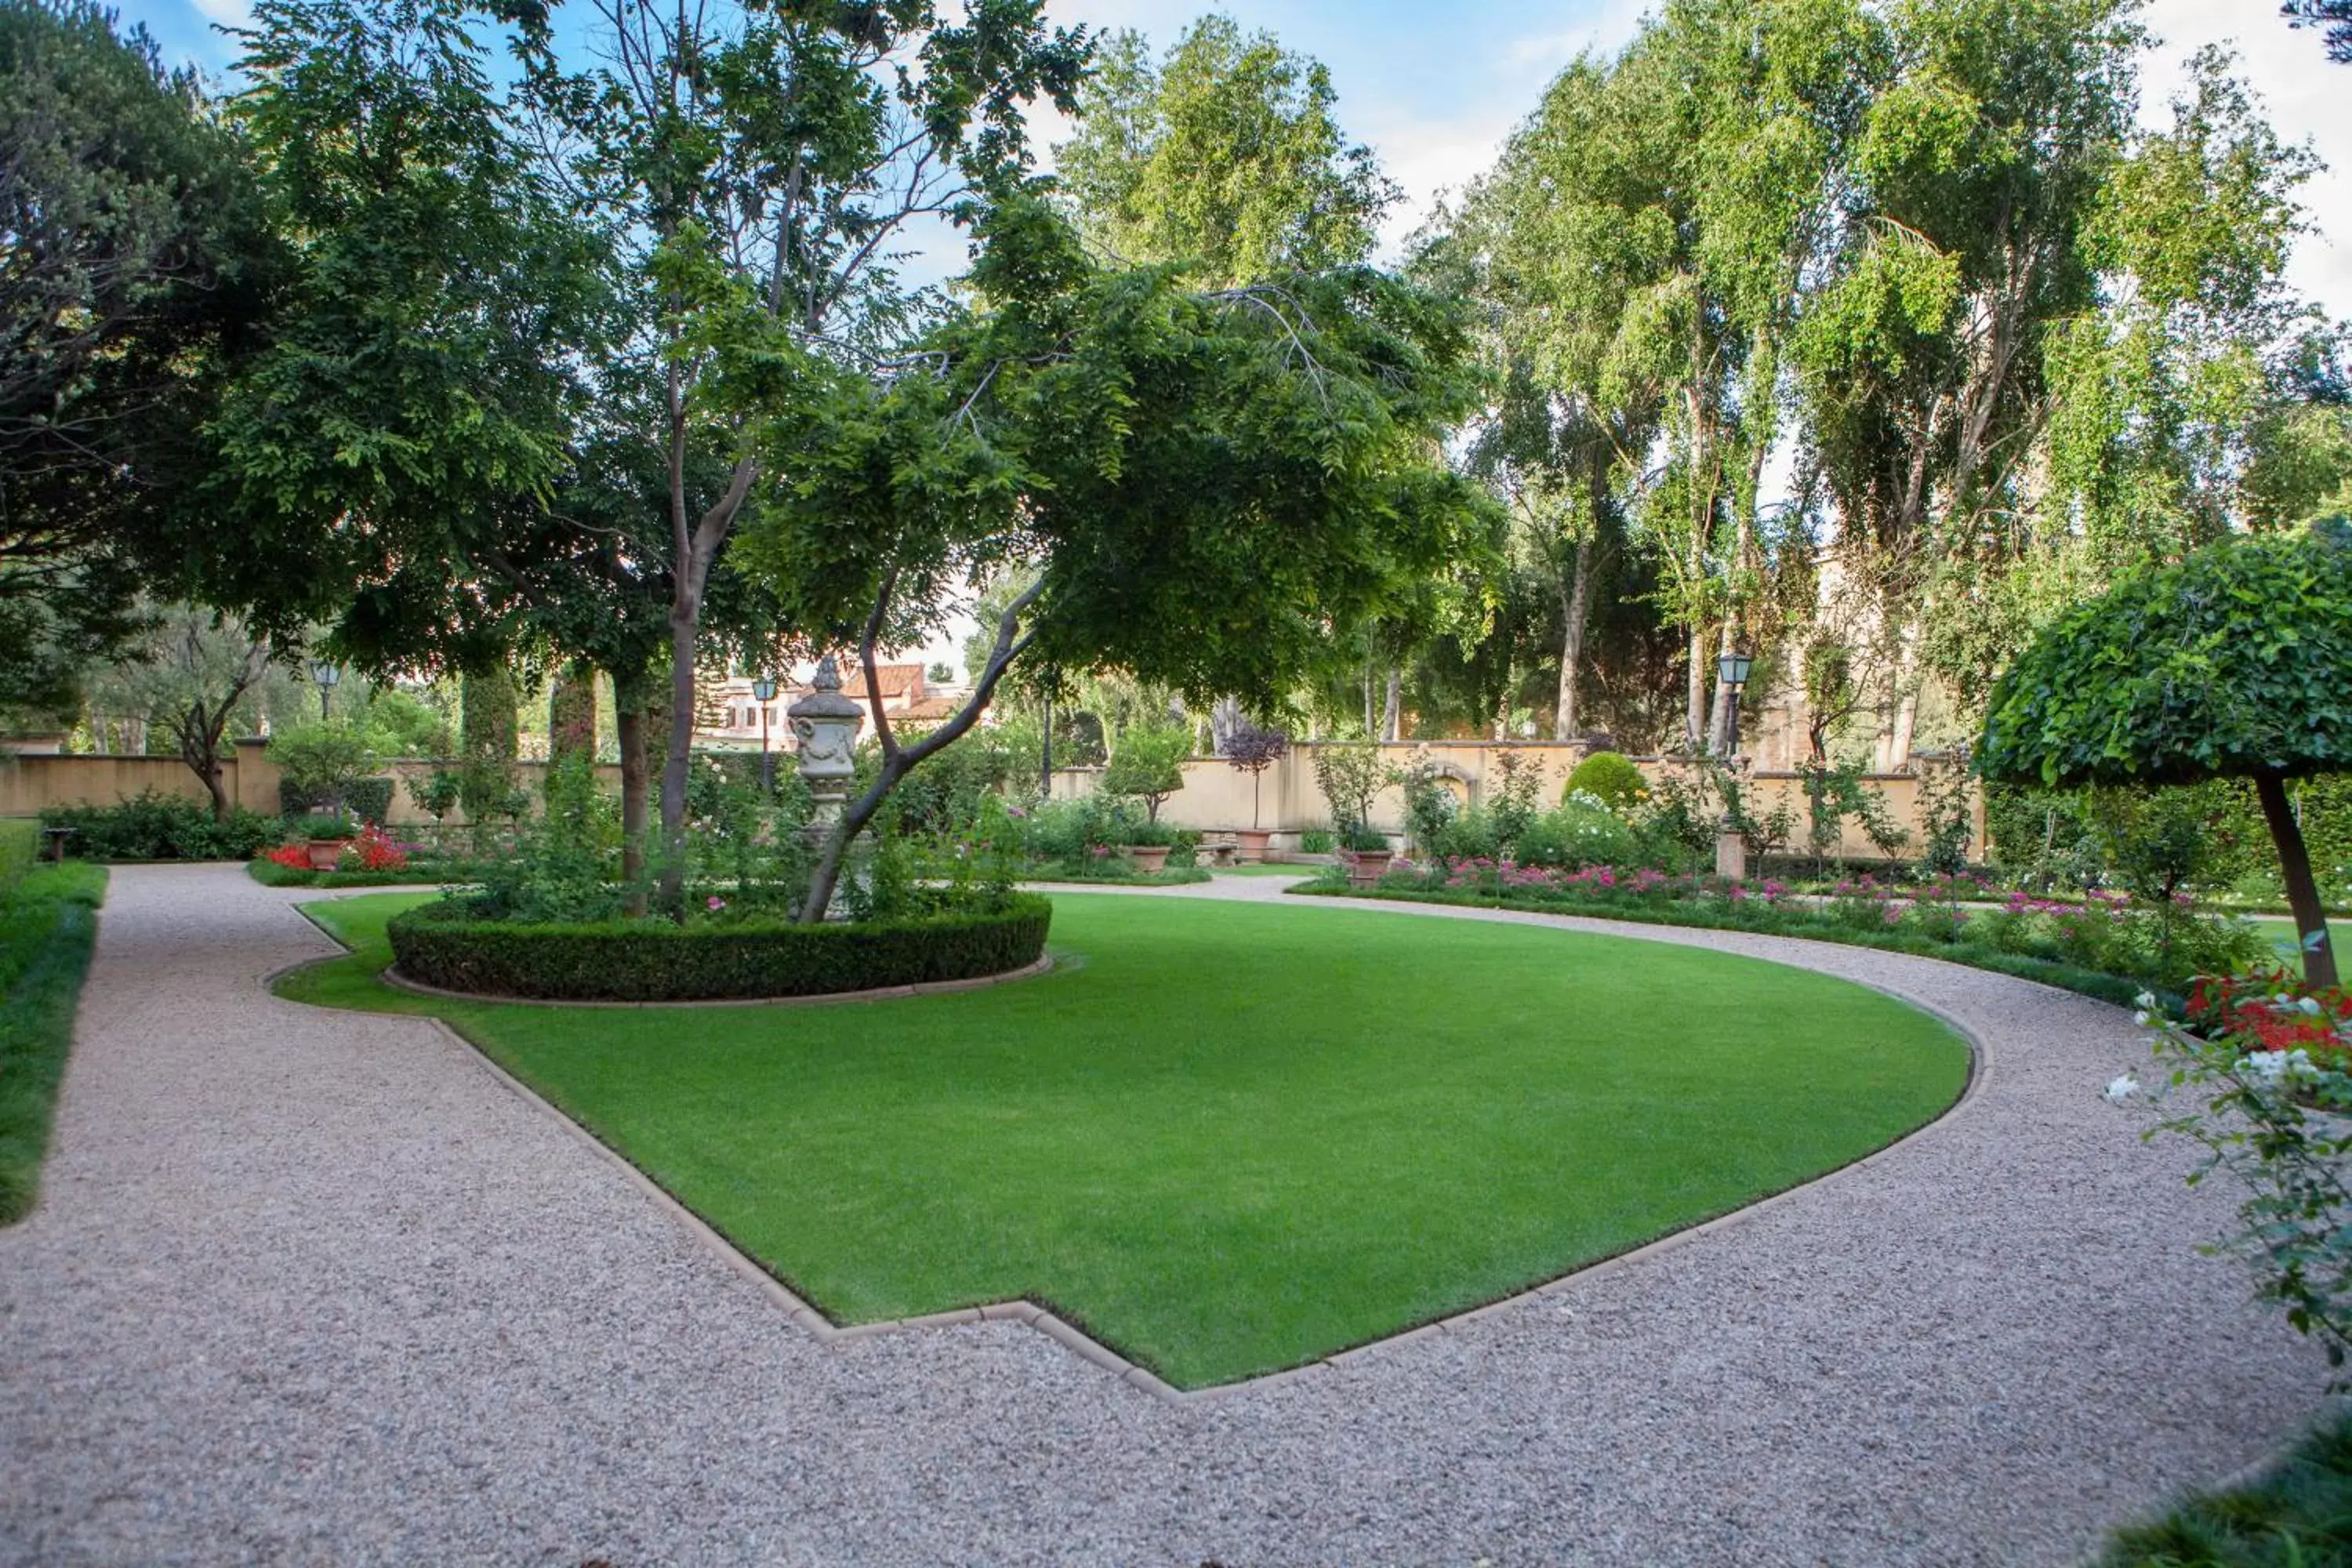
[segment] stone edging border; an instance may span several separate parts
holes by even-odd
[[[1800,1184],[1478,1307],[1276,1373],[1193,1390],[1179,1389],[1035,1302],[1016,1300],[910,1318],[845,1326],[836,1324],[604,1140],[498,1063],[461,1031],[436,1016],[420,1018],[459,1047],[504,1087],[607,1162],[654,1204],[699,1240],[733,1271],[763,1291],[791,1320],[822,1344],[835,1346],[905,1331],[1014,1321],[1034,1329],[1126,1384],[1170,1405],[1194,1406],[1341,1369],[1391,1349],[1461,1330],[1553,1295],[1593,1277],[1627,1268],[1749,1219],[1839,1177],[1874,1164],[1956,1118],[1976,1101],[1990,1072],[1983,1044],[1974,1033],[1940,1008],[1885,987],[1832,973],[1829,977],[1878,992],[1938,1019],[1954,1031],[1969,1053],[1969,1077],[1960,1093],[1939,1115],[1875,1150]],[[1565,931],[1626,924],[1574,916],[1538,916],[1534,920],[1492,923],[1542,923]],[[1401,913],[1423,910],[1456,919],[1480,919],[1485,911],[1463,907],[1389,901]],[[1689,946],[1711,946],[1650,933],[1673,928],[1650,927],[1622,931],[1628,938]],[[262,978],[267,990],[281,976],[319,961],[305,960],[276,969]],[[606,1006],[750,1005],[606,1003]],[[1805,945],[1801,939],[1763,936],[1769,942]],[[432,994],[464,1000],[496,1000],[446,992]],[[972,988],[973,981],[939,983],[944,987]],[[1822,974],[1803,963],[1761,959]],[[314,930],[336,942],[324,927],[304,917]]]
[[[972,991],[1043,975],[1055,968],[1055,961],[1049,952],[1025,966],[995,974],[863,990],[764,998],[719,998],[666,1001],[574,1000],[515,996],[488,993],[463,992],[433,986],[400,974],[394,966],[386,966],[376,977],[393,989],[434,998],[520,1006],[625,1009],[821,1005],[908,998],[931,994]]]

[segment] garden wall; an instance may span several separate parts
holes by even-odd
[[[1382,745],[1382,761],[1402,770],[1423,755],[1442,772],[1465,805],[1485,805],[1500,787],[1499,756],[1511,752],[1532,761],[1538,771],[1539,805],[1557,805],[1570,773],[1590,751],[1580,743],[1447,742]],[[1331,826],[1330,812],[1313,774],[1314,742],[1296,744],[1283,760],[1260,775],[1256,825],[1278,833],[1277,846],[1295,850],[1299,831]],[[1161,819],[1184,827],[1227,829],[1252,826],[1251,776],[1212,758],[1184,763],[1184,788],[1162,805]],[[1882,796],[1894,821],[1910,832],[1915,847],[1923,835],[1918,776],[1900,773],[1867,775],[1865,783]],[[1769,813],[1785,802],[1796,816],[1801,838],[1806,818],[1802,775],[1789,771],[1752,774],[1755,812]],[[1102,769],[1057,770],[1053,792],[1056,798],[1076,798],[1095,792]],[[1389,788],[1376,797],[1373,825],[1390,833],[1402,832],[1404,805],[1401,789]],[[1876,858],[1878,851],[1851,822],[1837,852],[1851,858]],[[1982,795],[1973,791],[1971,858],[1985,858],[1986,836]],[[1632,759],[1654,781],[1684,765],[1658,757]]]
[[[117,804],[148,791],[201,801],[209,799],[200,780],[184,764],[173,757],[16,753],[0,757],[0,816],[30,816],[50,806]],[[278,816],[280,768],[268,757],[265,741],[239,740],[223,767],[223,783],[233,803],[266,816]],[[388,826],[423,824],[432,819],[417,806],[406,784],[456,764],[437,759],[398,759],[385,763],[378,772],[403,781],[394,792]],[[513,765],[518,784],[538,795],[548,763],[520,761]],[[598,765],[599,779],[604,788],[618,791],[620,769],[616,763]],[[466,822],[462,809],[447,818],[453,825]]]

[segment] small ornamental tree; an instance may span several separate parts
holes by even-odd
[[[1234,768],[1249,773],[1253,782],[1253,832],[1259,828],[1259,792],[1263,773],[1281,760],[1287,752],[1290,737],[1279,729],[1262,728],[1245,719],[1230,731],[1223,745],[1224,760]]]
[[[1103,789],[1110,795],[1137,798],[1145,802],[1149,820],[1155,824],[1163,803],[1184,786],[1181,765],[1192,751],[1192,734],[1188,728],[1136,725],[1124,731],[1110,755],[1103,781]]]
[[[2336,966],[2304,838],[2284,789],[2291,778],[2352,770],[2352,524],[2335,517],[2295,532],[2228,541],[2125,581],[2048,626],[1992,689],[1979,766],[1990,781],[2053,786],[2180,784],[2223,777],[2251,778],[2275,845],[2312,985],[2336,985]]]

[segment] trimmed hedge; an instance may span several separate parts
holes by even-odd
[[[2138,994],[2151,992],[2167,1010],[2179,1013],[2182,999],[2163,986],[2026,954],[2011,953],[1978,943],[1943,942],[1906,931],[1864,931],[1823,922],[1797,924],[1765,912],[1736,913],[1727,908],[1678,903],[1646,904],[1601,899],[1496,897],[1493,892],[1469,889],[1351,888],[1306,882],[1286,889],[1289,894],[1510,910],[1643,924],[1780,936],[1940,960],[2039,983],[2126,1007],[2136,1006]]]
[[[764,998],[834,994],[982,977],[1024,968],[1043,955],[1052,909],[1045,899],[1020,894],[999,910],[957,911],[892,921],[803,926],[773,921],[680,926],[658,920],[530,925],[474,918],[467,899],[446,900],[396,915],[386,927],[400,977],[451,991],[548,1000],[654,1002]]]

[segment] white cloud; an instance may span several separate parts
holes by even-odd
[[[188,0],[194,8],[209,21],[223,26],[242,27],[250,24],[251,15],[248,0]]]

